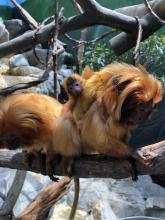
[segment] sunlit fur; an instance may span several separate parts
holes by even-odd
[[[156,103],[160,102],[162,98],[163,90],[161,82],[152,75],[148,73],[142,66],[136,67],[125,64],[114,63],[107,66],[89,78],[83,85],[84,90],[77,100],[77,102],[73,110],[73,114],[76,120],[81,120],[82,127],[81,128],[81,139],[83,143],[83,148],[84,152],[93,151],[117,157],[129,156],[131,150],[127,145],[129,137],[129,131],[139,123],[147,119],[154,109]],[[122,118],[122,114],[126,114],[126,118]],[[145,113],[141,112],[140,108],[144,109]],[[131,113],[135,110],[135,114]],[[130,115],[127,115],[127,110]]]
[[[76,141],[79,137],[76,125],[72,119],[72,115],[68,113],[64,114],[64,116],[61,115],[61,111],[63,107],[58,101],[48,96],[39,94],[31,93],[24,94],[19,94],[10,96],[0,103],[0,148],[4,148],[13,149],[21,148],[25,149],[29,151],[40,151],[44,149],[47,155],[47,162],[50,162],[56,154],[60,154],[63,156],[73,156],[79,154],[80,149]]]

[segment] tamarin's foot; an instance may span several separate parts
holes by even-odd
[[[130,173],[133,181],[137,181],[138,179],[138,173],[136,165],[136,162],[134,158],[130,157],[126,160],[124,160],[124,166]]]
[[[46,173],[50,178],[52,181],[56,182],[60,181],[58,180],[60,179],[54,176],[54,169],[53,165],[55,164],[51,163],[54,161],[48,161],[50,162],[46,162]]]
[[[59,166],[60,163],[62,159],[62,156],[58,154],[56,154],[56,155],[50,158],[49,158],[47,154],[46,167],[46,173],[50,178],[52,181],[58,182],[59,180],[60,179],[54,176],[55,171],[54,168],[57,164]]]
[[[34,160],[36,167],[37,171],[38,170],[44,171],[44,163],[42,155],[40,152],[33,151],[27,152],[28,151],[23,151],[23,162],[28,170],[31,166],[32,168],[33,162]]]

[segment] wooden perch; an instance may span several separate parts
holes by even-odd
[[[61,198],[65,195],[67,191],[67,187],[71,180],[69,177],[64,177],[64,178],[57,183],[57,182],[43,188],[42,190],[30,204],[16,217],[16,220],[32,220],[30,219],[37,220],[43,220],[47,219],[49,212],[50,208]]]
[[[117,12],[103,7],[94,0],[75,0],[81,6],[84,11],[82,14],[65,19],[61,25],[59,34],[64,34],[68,32],[80,29],[91,26],[98,25],[104,25],[109,26],[113,28],[121,30],[125,32],[112,39],[111,44],[113,49],[117,54],[121,54],[135,45],[136,41],[137,27],[137,23],[135,18]],[[54,26],[54,21],[40,28],[36,35],[36,32],[37,31],[30,31],[16,38],[4,43],[0,44],[0,58],[8,55],[14,53],[33,47],[33,36],[36,36],[35,41],[36,44],[40,43],[44,43],[50,40],[51,36]],[[161,26],[155,17],[153,17],[150,13],[140,19],[141,25],[142,25],[143,33],[142,40],[143,40],[152,34],[161,27]],[[156,5],[153,10],[157,13],[159,17],[164,18],[165,14],[164,0],[160,0]]]
[[[130,176],[130,172],[125,168],[121,160],[119,160],[101,155],[85,155],[76,159],[73,168],[73,175],[82,178],[89,178],[93,177],[97,178],[108,178],[121,179],[126,178]],[[137,169],[139,175],[147,175],[145,174],[154,175],[165,174],[165,141],[161,142],[138,149],[139,150],[134,153],[134,157],[137,158]],[[14,169],[27,170],[27,169],[23,162],[23,154],[15,151],[1,150],[0,153],[0,167],[5,167]],[[63,175],[61,163],[60,165],[55,158],[54,163],[54,169],[55,175]],[[34,172],[41,173],[45,176],[45,172],[37,169],[36,167],[37,161],[34,160],[34,162],[29,170]],[[44,160],[43,163],[44,165]]]

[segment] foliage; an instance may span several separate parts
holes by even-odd
[[[155,73],[156,75],[164,80],[165,78],[165,61],[164,57],[165,51],[165,35],[161,34],[163,35],[154,35],[149,38],[143,42],[141,42],[140,49],[140,63],[146,67],[148,71]],[[82,66],[84,67],[87,65],[91,66],[94,70],[97,70],[104,66],[113,62],[121,62],[132,63],[133,59],[132,57],[133,49],[120,56],[117,57],[110,48],[110,44],[106,41],[101,41],[103,42],[96,43],[92,45],[86,47],[85,53],[82,59]]]

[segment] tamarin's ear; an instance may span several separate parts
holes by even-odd
[[[94,75],[94,73],[93,69],[92,69],[88,66],[86,66],[83,71],[82,74],[82,79],[83,77],[86,81],[87,80],[92,76]]]
[[[127,80],[120,83],[120,81],[122,78],[122,76],[120,75],[116,77],[113,77],[112,79],[112,83],[114,86],[113,92],[114,91],[120,94],[127,86],[129,84],[133,81],[129,80]]]

